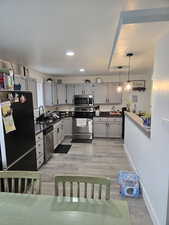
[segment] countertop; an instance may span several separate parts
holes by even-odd
[[[73,117],[74,112],[73,111],[67,112],[61,111],[59,112],[60,114],[60,118],[53,121],[52,123],[44,125],[40,124],[35,124],[35,135],[37,135],[38,134],[51,125],[55,124],[56,123],[65,118]],[[108,111],[104,112],[106,111],[102,112],[100,112],[99,116],[94,115],[94,117],[101,117],[116,118],[118,117],[119,118],[123,116],[120,114],[110,114],[110,112]]]
[[[99,116],[94,115],[96,116],[93,117],[122,117],[122,114],[120,113],[113,113],[112,115],[112,113],[108,111],[106,111],[102,112],[104,111],[100,112]]]
[[[131,112],[125,112],[125,115],[134,122],[137,127],[148,137],[150,138],[151,134],[151,128],[149,128],[143,125],[143,120],[137,115]]]

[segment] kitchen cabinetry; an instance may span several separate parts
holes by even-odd
[[[54,127],[53,133],[54,147],[54,149],[63,141],[64,137],[64,133],[63,120],[60,121],[54,124],[53,129]]]
[[[104,83],[102,84],[95,84],[94,87],[94,98],[95,104],[121,104],[122,102],[122,93],[117,92],[117,85],[114,83]]]
[[[52,106],[53,104],[53,84],[54,83],[45,81],[43,84],[44,92],[44,102],[45,106]]]
[[[33,105],[35,109],[38,108],[37,93],[37,81],[35,79],[29,78],[28,79],[28,90],[32,92],[33,101]]]
[[[66,85],[64,84],[57,84],[57,104],[66,104]]]
[[[93,87],[93,85],[89,83],[84,83],[86,84],[75,84],[75,95],[90,95],[94,94]]]
[[[58,103],[57,89],[57,83],[53,82],[52,83],[52,103],[53,105],[57,105]]]
[[[67,117],[69,118],[64,118],[63,122],[64,132],[64,136],[72,136],[72,117]]]
[[[75,95],[94,95],[94,100],[95,104],[121,104],[122,102],[122,93],[117,92],[117,84],[115,83],[109,83],[93,84],[89,83],[81,84],[58,84],[54,82],[44,82],[44,100],[45,106],[59,105],[66,104],[73,104],[74,96]]]
[[[122,102],[122,93],[117,92],[117,85],[116,85],[113,83],[108,83],[107,86],[108,93],[107,94],[107,99],[108,103],[119,104],[123,103]]]
[[[84,84],[75,84],[75,95],[80,95],[84,94]]]
[[[66,87],[66,96],[67,104],[73,104],[74,100],[75,90],[75,85],[71,84],[67,84]]]
[[[107,85],[105,84],[95,84],[94,87],[94,102],[95,104],[106,103],[107,101]]]
[[[113,138],[121,138],[122,134],[122,118],[117,117],[113,118],[103,117],[95,117],[94,120],[94,137],[98,137]]]
[[[44,161],[44,147],[43,136],[43,132],[42,132],[36,135],[36,151],[37,167],[38,169],[43,165]]]

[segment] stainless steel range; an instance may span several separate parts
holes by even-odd
[[[81,141],[87,140],[92,141],[93,137],[93,125],[94,107],[94,103],[93,96],[91,95],[77,95],[74,97],[75,109],[74,115],[72,124],[72,135],[73,141],[80,140],[78,141],[83,140]]]

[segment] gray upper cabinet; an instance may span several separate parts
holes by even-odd
[[[108,103],[119,104],[123,103],[122,102],[122,93],[117,92],[117,85],[114,83],[110,83],[106,84],[108,85]]]
[[[105,84],[95,84],[94,87],[94,102],[95,104],[106,103],[107,101],[107,85]]]
[[[86,84],[75,84],[75,95],[90,95],[94,94],[93,87],[93,85],[89,83],[84,83]]]
[[[44,92],[44,102],[45,106],[52,106],[53,104],[53,84],[54,83],[45,81],[43,84]]]
[[[57,84],[57,92],[58,104],[66,104],[66,85],[64,84]]]
[[[94,87],[94,96],[95,104],[121,104],[122,102],[122,93],[118,93],[117,90],[117,85],[114,83],[104,83],[100,84],[95,84]]]
[[[93,87],[94,85],[90,83],[86,83],[85,85],[84,83],[84,94],[87,95],[94,95],[94,88]]]
[[[75,89],[75,85],[71,84],[67,84],[66,87],[66,96],[67,104],[73,104],[74,102]]]
[[[37,81],[35,79],[29,78],[28,79],[28,90],[32,92],[33,100],[33,104],[34,108],[38,108],[37,93]]]
[[[84,94],[84,84],[75,84],[75,95],[80,95]]]
[[[57,89],[57,83],[53,82],[52,83],[52,90],[53,100],[52,104],[55,105],[59,104],[58,103]]]

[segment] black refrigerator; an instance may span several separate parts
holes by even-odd
[[[32,94],[31,92],[17,91],[0,91],[0,170],[16,170],[37,171],[36,155],[35,134],[34,126],[33,103]]]

